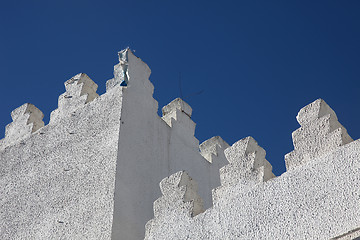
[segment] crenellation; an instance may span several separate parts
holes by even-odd
[[[11,115],[13,122],[7,125],[5,129],[5,138],[1,140],[0,145],[0,149],[13,144],[20,140],[25,138],[29,136],[34,132],[38,130],[44,126],[44,122],[42,121],[44,114],[36,107],[32,104],[26,103],[11,112]]]
[[[66,90],[66,98],[73,97],[77,97],[86,96],[86,100],[85,103],[87,103],[95,99],[99,95],[96,93],[98,86],[95,82],[93,82],[87,74],[83,73],[79,73],[64,83]]]
[[[290,170],[309,161],[332,151],[341,146],[354,141],[348,134],[346,130],[339,122],[335,113],[325,101],[321,99],[317,99],[317,100],[309,104],[300,110],[296,118],[301,127],[293,132],[292,135],[294,150],[291,152],[285,155],[286,169]]]
[[[90,78],[87,74],[83,73],[79,73],[64,83],[66,92],[60,95],[58,101],[58,108],[51,113],[50,120],[51,123],[64,116],[68,116],[77,109],[92,101],[99,96],[96,92],[98,87],[98,85],[94,82]]]
[[[140,91],[144,89],[145,90],[152,95],[154,91],[154,87],[150,80],[149,79],[151,74],[151,70],[147,64],[138,57],[134,55],[134,53],[129,49],[128,48],[126,52],[128,68],[127,70],[128,80],[129,85],[136,86],[136,88]],[[123,51],[119,52],[123,55]],[[120,56],[120,58],[124,58],[122,57]],[[114,76],[116,76],[115,73]]]
[[[272,167],[270,163],[265,159],[266,152],[263,148],[259,146],[255,139],[250,136],[238,141],[224,151],[226,157],[230,164],[236,164],[239,166],[243,166],[242,170],[246,171],[250,171],[264,166],[264,182],[276,176],[272,172]]]
[[[359,237],[360,207],[360,140],[353,141],[339,122],[335,113],[321,98],[301,109],[296,117],[301,127],[292,133],[294,150],[285,156],[287,172],[278,177],[273,174],[271,165],[266,159],[266,151],[251,137],[242,138],[231,146],[218,136],[213,137],[200,144],[194,135],[196,123],[191,119],[193,109],[179,97],[162,108],[162,118],[157,115],[158,103],[153,97],[154,88],[149,79],[151,72],[147,65],[128,48],[119,52],[119,64],[114,66],[114,78],[107,81],[105,94],[98,97],[96,84],[83,72],[65,82],[65,92],[59,96],[58,108],[51,113],[50,124],[44,127],[43,113],[32,104],[26,103],[11,112],[12,122],[6,126],[4,139],[0,139],[0,239],[142,239],[167,239],[351,239]]]
[[[168,210],[172,211],[171,207],[177,207],[183,204],[185,204],[183,209],[186,209],[187,213],[191,216],[195,216],[204,211],[202,199],[200,197],[197,192],[198,188],[197,183],[184,171],[180,171],[175,173],[168,177],[163,179],[160,183],[160,189],[163,196],[154,202],[154,213],[155,217],[160,216],[164,210]]]
[[[199,140],[195,136],[195,130],[196,124],[191,118],[192,110],[190,106],[180,98],[177,98],[162,108],[162,112],[163,114],[162,118],[170,128],[172,134],[174,134],[182,139],[184,143],[190,146],[195,150],[198,150],[199,146]]]
[[[162,115],[163,113],[162,119],[171,127],[173,127],[174,123],[183,126],[189,134],[194,135],[195,131],[195,128],[196,124],[191,120],[192,109],[188,104],[181,99],[180,98],[176,98],[171,102],[167,105],[162,108]]]
[[[321,99],[318,99],[313,102],[307,105],[301,109],[300,110],[297,115],[296,118],[298,122],[301,126],[303,126],[317,120],[326,115],[330,115],[330,118],[335,120],[337,122],[337,118],[336,114],[325,101]]]
[[[265,158],[266,153],[264,149],[260,147],[252,137],[247,137],[238,141],[224,151],[224,153],[229,163],[229,164],[219,169],[221,186],[213,190],[213,199],[214,203],[219,201],[222,197],[227,197],[227,192],[229,188],[236,188],[240,191],[269,180],[276,176],[272,173],[272,166]]]
[[[203,212],[204,210],[203,206],[203,202],[201,198],[198,194],[198,187],[196,182],[184,171],[179,171],[164,179],[160,183],[160,189],[163,196],[157,199],[154,203],[154,219],[150,220],[146,225],[146,233],[150,233],[152,226],[156,225],[155,223],[157,220],[159,218],[176,213],[184,216],[185,217],[193,217]]]
[[[213,163],[214,159],[219,158],[219,154],[223,153],[226,148],[230,147],[230,145],[226,142],[219,136],[215,136],[205,141],[199,145],[200,153],[205,159],[211,163]]]
[[[184,113],[191,118],[192,112],[192,108],[184,101],[180,98],[176,98],[167,105],[162,108],[162,113],[164,118],[165,116],[173,113],[175,109],[179,109],[180,111]]]

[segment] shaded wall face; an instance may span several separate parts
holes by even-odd
[[[68,116],[58,116],[56,123],[52,123],[42,128],[27,138],[0,152],[0,239],[110,239],[111,233],[116,162],[122,98],[120,89],[114,89],[82,107],[75,110]]]

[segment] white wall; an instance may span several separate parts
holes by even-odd
[[[154,209],[156,217],[147,224],[146,239],[213,239],[334,239],[353,239],[360,236],[360,172],[360,140],[352,141],[346,130],[338,121],[335,113],[321,98],[301,109],[297,118],[301,128],[293,132],[294,151],[286,155],[288,171],[280,176],[273,178],[270,165],[265,158],[265,152],[252,137],[248,137],[240,140],[224,151],[229,164],[220,169],[221,186],[213,190],[214,206],[195,217],[191,218],[192,209],[184,207],[192,204],[190,200],[176,196],[181,200],[175,203],[170,201],[175,197],[164,190],[161,205]],[[177,185],[178,189],[192,189],[191,185],[184,186]],[[166,186],[162,189],[168,189],[175,186]]]
[[[86,95],[81,96],[79,91],[66,99],[68,107],[54,111],[50,124],[29,135],[0,151],[0,239],[110,239],[111,235],[115,178],[119,127],[120,122],[122,94],[120,86],[86,104]],[[61,94],[59,102],[66,101]],[[80,104],[82,97],[84,101]]]
[[[128,86],[124,88],[124,93],[119,141],[118,160],[116,174],[115,207],[112,239],[140,239],[144,238],[145,223],[153,217],[152,205],[154,200],[161,196],[159,185],[160,180],[167,176],[180,170],[187,170],[199,184],[200,194],[203,198],[207,207],[211,206],[211,189],[220,185],[218,169],[225,164],[225,157],[219,153],[219,159],[212,164],[200,155],[198,141],[194,136],[194,130],[191,126],[192,121],[187,115],[180,111],[177,121],[173,120],[172,128],[157,115],[158,105],[152,96],[153,92],[153,86],[148,79],[150,75],[150,70],[147,65],[129,51],[128,58],[128,73],[129,79]]]
[[[226,196],[211,208],[193,218],[181,213],[181,211],[174,209],[166,214],[154,220],[151,232],[146,239],[262,239],[322,239],[327,240],[334,237],[339,236],[359,227],[360,219],[360,140],[357,140],[321,157],[271,180],[242,191],[228,191]],[[235,185],[232,189],[236,189]]]
[[[198,140],[194,136],[195,124],[188,115],[177,108],[167,115],[167,122],[157,115],[158,105],[152,96],[154,87],[149,80],[150,70],[147,65],[129,51],[121,51],[120,63],[114,67],[114,79],[107,81],[107,92],[99,97],[96,93],[97,85],[85,74],[79,74],[65,83],[66,93],[59,95],[59,107],[52,112],[49,124],[37,130],[30,124],[37,123],[42,126],[42,113],[29,115],[31,105],[25,105],[14,113],[23,115],[18,122],[11,124],[14,134],[0,141],[0,167],[0,239],[20,238],[25,239],[140,239],[144,237],[145,223],[153,217],[153,201],[161,195],[158,183],[161,179],[180,170],[187,170],[199,184],[200,194],[207,208],[211,206],[211,190],[220,184],[218,169],[227,163],[223,151],[228,145],[219,138],[211,139],[204,144],[200,153]],[[125,78],[129,85],[124,87],[119,86]],[[192,109],[187,106],[186,112]]]

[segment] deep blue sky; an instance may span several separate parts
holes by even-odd
[[[249,135],[253,136],[267,152],[267,158],[272,164],[277,175],[285,171],[283,156],[292,150],[291,132],[299,127],[295,118],[299,109],[318,98],[323,98],[336,112],[340,121],[354,139],[360,138],[360,13],[360,1],[267,1],[172,1],[166,0],[98,1],[58,1],[29,0],[25,1],[2,1],[0,8],[0,72],[1,76],[0,117],[1,137],[3,137],[5,125],[11,122],[10,111],[26,102],[34,103],[45,115],[45,123],[49,121],[50,112],[56,108],[58,95],[64,92],[64,82],[79,72],[86,72],[99,86],[98,94],[105,93],[105,81],[112,78],[113,65],[117,63],[117,52],[128,46],[152,68],[151,80],[155,87],[154,95],[161,107],[180,95],[179,86],[179,74],[181,71],[182,91],[184,96],[204,90],[200,95],[190,96],[185,99],[193,108],[193,120],[197,123],[196,136],[201,142],[215,135],[220,135],[230,144]]]

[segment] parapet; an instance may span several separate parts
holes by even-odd
[[[181,99],[179,98],[177,98],[175,99],[167,105],[162,108],[162,112],[164,117],[167,116],[166,120],[170,116],[176,117],[172,114],[174,114],[175,110],[179,110],[184,113],[188,116],[191,117],[192,113],[192,108],[185,102]]]
[[[131,88],[143,95],[152,96],[154,88],[152,84],[148,79],[151,73],[150,67],[139,58],[135,56],[129,48],[119,51],[119,64],[114,66],[114,78],[106,82],[107,92],[117,86],[127,87],[128,86],[135,86]],[[53,124],[59,121],[59,119],[73,115],[75,111],[100,96],[96,93],[98,86],[86,73],[79,73],[64,83],[65,87],[65,92],[58,97],[58,108],[51,112],[50,119],[50,124]],[[21,120],[13,118],[13,122],[6,127],[6,131],[5,138],[0,143],[0,149],[10,145],[19,139],[27,136],[31,133],[44,126],[44,122],[42,121],[43,115],[36,107],[30,104],[26,104],[13,111],[12,116],[17,116],[17,112],[23,113],[23,118],[30,117],[28,124]],[[151,97],[154,108],[157,108],[157,102]],[[33,126],[31,131],[29,130],[29,126]],[[27,117],[27,113],[31,114]],[[25,110],[21,112],[24,108]]]
[[[213,163],[214,159],[217,157],[219,157],[219,154],[225,150],[227,148],[231,146],[226,142],[219,136],[215,136],[207,140],[200,144],[199,149],[200,149],[200,153],[205,159],[211,163]]]
[[[285,155],[286,169],[290,170],[309,161],[332,151],[341,146],[354,141],[348,134],[346,130],[339,122],[335,113],[325,101],[321,99],[318,99],[300,110],[296,118],[301,127],[292,133],[292,136],[294,147],[293,151]]]
[[[50,120],[51,123],[64,116],[67,116],[74,112],[77,109],[94,100],[99,95],[96,93],[98,86],[95,82],[93,82],[87,74],[83,73],[79,73],[64,83],[66,92],[60,95],[58,101],[58,108],[51,113]]]
[[[188,134],[189,135],[194,136],[196,123],[191,119],[192,111],[192,109],[186,102],[179,98],[176,98],[171,102],[167,105],[162,108],[162,118],[170,127],[174,128],[180,128],[179,130]]]
[[[233,189],[230,192],[233,192],[235,188],[238,191],[249,188],[275,177],[275,176],[272,172],[272,166],[265,158],[266,153],[264,149],[260,147],[254,139],[250,136],[238,141],[224,151],[226,157],[229,162],[230,163],[219,170],[220,176],[221,186],[213,190],[213,203],[219,202],[219,199],[226,197],[229,195],[229,189]]]
[[[185,213],[192,217],[204,211],[203,208],[203,203],[200,197],[197,192],[198,188],[197,183],[184,171],[180,171],[168,177],[163,179],[160,183],[160,187],[163,197],[157,199],[154,203],[154,216],[157,217],[163,214],[168,210],[172,211],[173,206],[182,206],[181,209]]]
[[[154,203],[154,219],[148,221],[145,227],[146,229],[146,234],[148,234],[156,224],[157,220],[168,215],[172,215],[175,211],[177,215],[190,218],[195,216],[204,211],[203,205],[203,201],[197,193],[198,189],[197,183],[184,171],[180,171],[164,179],[160,183],[160,188],[163,196],[157,199]]]
[[[32,104],[26,103],[12,111],[11,115],[13,122],[7,125],[5,131],[5,138],[0,141],[0,149],[4,148],[16,142],[29,136],[34,132],[44,126],[44,122],[42,121],[44,114],[36,107]]]

